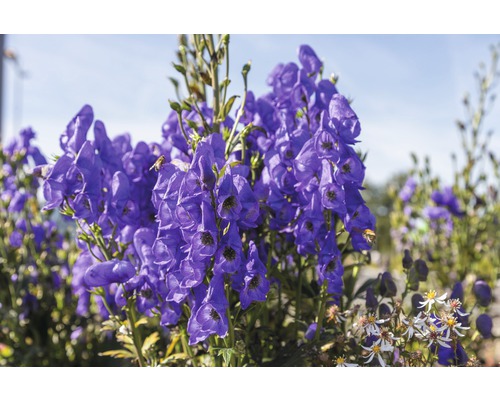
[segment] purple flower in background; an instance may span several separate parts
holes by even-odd
[[[311,323],[308,327],[305,333],[305,338],[308,340],[313,340],[315,336],[317,328],[317,323]]]
[[[491,317],[487,314],[482,314],[477,317],[476,321],[476,325],[477,329],[483,337],[483,338],[487,339],[492,337],[492,332],[493,322]]]
[[[481,306],[486,307],[491,303],[492,299],[492,292],[491,288],[486,282],[486,281],[479,279],[474,284],[473,288],[473,292],[477,300],[477,301]]]
[[[397,293],[397,288],[394,280],[390,272],[384,272],[381,276],[380,281],[379,292],[382,297],[394,297]]]
[[[434,191],[431,195],[431,199],[439,206],[443,206],[447,208],[452,214],[456,216],[461,217],[466,214],[461,209],[457,197],[454,195],[451,187],[445,187],[442,192]]]
[[[458,282],[454,284],[451,295],[450,296],[451,299],[457,299],[461,301],[459,302],[463,302],[464,300],[464,293],[463,286],[461,282]]]
[[[417,184],[417,183],[413,177],[409,177],[405,183],[403,187],[399,193],[399,197],[402,201],[406,203],[410,201],[415,191]]]

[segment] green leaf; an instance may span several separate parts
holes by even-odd
[[[153,332],[152,334],[147,337],[144,341],[143,345],[141,349],[142,353],[145,354],[158,340],[159,342],[160,337],[158,332]]]
[[[228,164],[227,164],[223,166],[223,167],[218,174],[219,178],[220,177],[224,176],[226,168],[227,168]],[[239,160],[231,162],[230,161],[229,166],[232,168],[237,165],[241,164],[241,161]]]
[[[185,119],[185,121],[191,129],[192,129],[197,132],[198,128],[198,126],[195,121],[187,119]]]
[[[235,352],[233,348],[224,348],[219,350],[218,355],[223,357],[225,364],[228,365],[230,364],[230,360],[233,353]]]
[[[115,358],[123,358],[121,359],[135,358],[135,355],[130,352],[126,350],[121,349],[119,350],[111,350],[100,353],[99,352],[99,356],[109,356]]]
[[[136,321],[134,325],[136,326],[134,327],[139,327],[141,325],[146,325],[148,323],[148,319],[146,317],[142,317],[144,318],[141,318],[137,321]]]
[[[227,78],[224,78],[224,79],[220,84],[219,86],[221,90],[226,87],[231,83],[231,80]]]
[[[185,76],[186,72],[185,68],[181,65],[173,63],[174,68],[180,73]]]
[[[132,338],[126,335],[121,334],[117,334],[116,337],[118,341],[119,342],[131,345],[135,344],[134,343]]]
[[[179,85],[178,79],[177,81],[175,78],[169,77],[169,79],[173,85],[176,90],[178,89]]]
[[[169,102],[171,109],[178,113],[182,112],[181,111],[181,105],[178,103],[174,101],[169,100]]]
[[[224,106],[222,111],[223,111],[222,119],[225,119],[227,115],[229,115],[230,112],[236,98],[240,97],[236,95],[235,95],[230,98],[229,99]]]

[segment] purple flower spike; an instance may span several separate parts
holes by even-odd
[[[410,200],[414,193],[416,188],[417,184],[413,177],[409,177],[403,187],[399,193],[399,197],[402,201],[406,203]]]

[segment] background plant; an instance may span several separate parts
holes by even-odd
[[[8,146],[0,148],[0,188],[1,192],[0,207],[0,224],[2,231],[0,248],[0,365],[27,366],[101,365],[96,353],[103,346],[99,333],[99,321],[94,318],[82,318],[76,314],[76,300],[71,285],[73,277],[72,270],[75,254],[70,231],[64,221],[52,219],[50,214],[41,212],[38,178],[33,174],[33,170],[46,163],[45,158],[32,142],[36,134],[28,127]]]

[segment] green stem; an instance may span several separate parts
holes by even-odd
[[[191,347],[188,343],[187,338],[187,333],[185,329],[182,329],[181,336],[181,341],[184,353],[188,354],[188,355],[191,360],[193,364],[193,366],[197,367],[198,363],[194,355]]]
[[[302,284],[303,276],[301,264],[299,259],[298,266],[298,284],[296,290],[296,297],[295,318],[295,336],[298,341],[299,323],[299,322],[301,314],[301,306],[302,288]]]
[[[207,47],[209,51],[210,57],[210,65],[212,82],[213,94],[213,111],[214,115],[213,126],[213,132],[219,132],[220,120],[220,93],[218,75],[218,60],[217,51],[215,47],[214,42],[213,35],[209,35],[209,39],[207,42]]]
[[[133,299],[129,299],[129,303],[126,311],[127,318],[129,322],[130,328],[132,332],[134,346],[138,357],[138,362],[140,367],[144,367],[146,364],[142,352],[142,339],[138,330],[138,327],[135,326],[136,321],[134,308]]]
[[[321,288],[321,297],[318,315],[317,326],[314,339],[315,341],[319,340],[321,329],[322,329],[323,321],[326,309],[326,302],[328,297],[327,288],[327,282],[325,279],[324,281]]]

